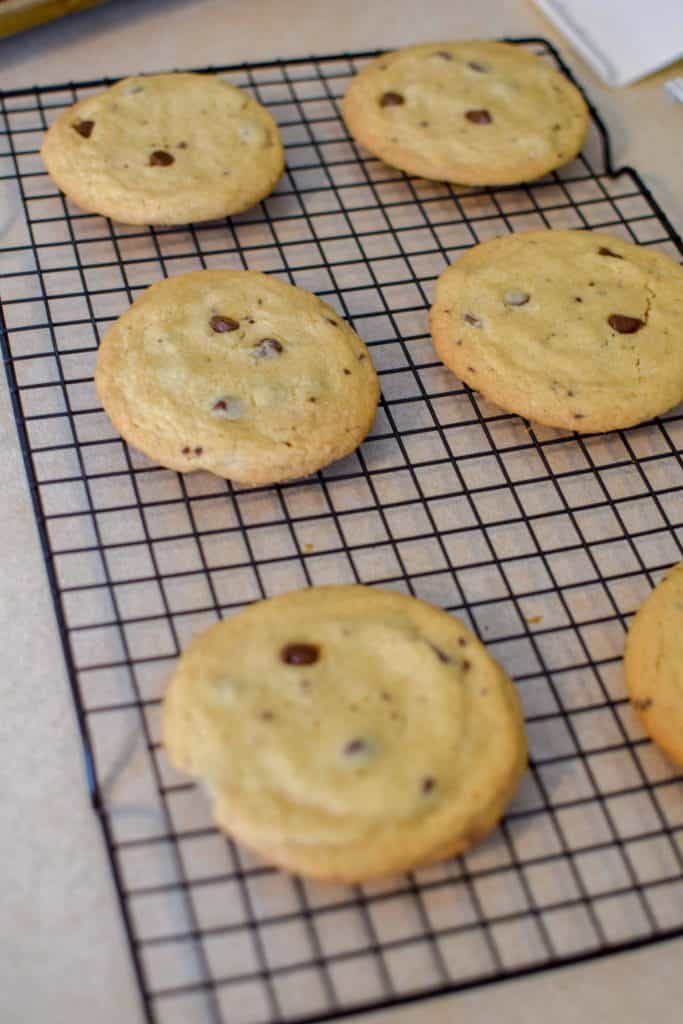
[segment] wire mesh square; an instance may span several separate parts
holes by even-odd
[[[407,178],[361,151],[345,131],[337,103],[367,53],[216,69],[272,108],[287,147],[287,171],[273,196],[232,220],[175,228],[133,229],[81,212],[53,188],[37,155],[44,128],[66,107],[107,82],[19,90],[1,96],[0,181],[5,201],[2,242],[2,344],[9,386],[81,728],[93,800],[103,826],[147,1018],[159,1024],[268,1024],[326,1020],[368,1007],[384,1007],[683,933],[683,793],[680,777],[645,737],[624,696],[620,659],[627,621],[668,566],[681,557],[683,417],[680,409],[627,432],[579,438],[509,416],[460,383],[435,358],[425,318],[438,274],[472,244],[497,235],[532,228],[600,227],[681,258],[681,242],[636,173],[611,167],[608,138],[595,111],[585,152],[571,164],[530,185],[499,189],[460,188]],[[249,602],[293,587],[358,581],[403,590],[455,612],[473,628],[518,682],[527,720],[532,766],[500,830],[462,857],[402,878],[349,888],[299,880],[272,869],[216,832],[204,796],[169,765],[160,746],[159,705],[173,660],[196,632]],[[98,338],[141,290],[160,277],[206,266],[265,270],[323,295],[366,339],[381,377],[382,401],[372,432],[359,451],[307,480],[247,491],[204,473],[184,476],[162,469],[122,442],[99,406],[92,381]],[[544,40],[518,40],[566,71]]]

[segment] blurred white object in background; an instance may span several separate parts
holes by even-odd
[[[627,85],[674,62],[683,55],[683,0],[533,0],[543,13],[555,24],[592,68],[609,86]]]

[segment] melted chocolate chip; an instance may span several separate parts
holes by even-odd
[[[522,306],[529,302],[530,297],[529,293],[517,290],[509,290],[504,295],[504,303],[509,306]]]
[[[278,357],[283,351],[283,345],[277,339],[271,338],[265,338],[260,341],[253,351],[254,358],[261,359],[270,359]]]
[[[315,663],[319,659],[320,653],[319,648],[314,645],[302,643],[292,643],[283,647],[280,653],[280,658],[284,663],[292,665],[307,665]]]
[[[478,61],[470,61],[467,66],[472,70],[481,73],[485,73],[489,70],[488,66]]]
[[[492,118],[488,110],[484,109],[479,109],[477,110],[470,110],[465,113],[466,119],[472,123],[482,125],[486,125],[492,123]]]
[[[644,321],[640,319],[620,314],[613,314],[608,317],[608,324],[617,332],[623,334],[631,334],[635,333],[645,325]]]
[[[236,396],[224,396],[216,400],[211,407],[212,414],[217,418],[232,420],[237,420],[241,418],[244,412],[244,408],[242,400]]]
[[[95,123],[93,120],[82,120],[74,123],[72,126],[77,133],[86,139],[90,137]]]
[[[421,784],[421,791],[423,795],[427,795],[433,791],[436,785],[436,781],[432,776],[428,776],[423,778]]]
[[[477,327],[482,327],[482,321],[474,315],[466,312],[463,316],[464,321],[472,326]]]
[[[624,257],[614,252],[608,248],[604,247],[600,247],[598,251],[599,255],[611,257],[617,259],[623,260]]]
[[[163,150],[154,150],[150,156],[149,161],[149,166],[169,166],[175,162],[173,155]]]
[[[390,91],[382,95],[379,102],[381,107],[397,106],[405,104],[404,96],[396,92]]]
[[[342,751],[343,755],[348,756],[352,756],[366,753],[368,748],[367,742],[363,738],[357,737],[348,742],[343,748]]]
[[[215,315],[210,318],[209,323],[212,330],[216,333],[224,333],[233,331],[239,329],[239,323],[231,318],[218,315]]]

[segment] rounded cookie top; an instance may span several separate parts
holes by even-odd
[[[439,277],[430,318],[431,333],[440,359],[460,378],[498,406],[543,424],[583,432],[601,432],[635,425],[671,408],[683,398],[683,348],[680,343],[680,325],[683,320],[683,269],[670,258],[651,249],[630,244],[609,235],[587,231],[542,231],[509,235],[483,243],[467,251]]]
[[[124,79],[106,90],[82,100],[61,114],[47,131],[40,153],[54,182],[81,208],[129,224],[177,224],[218,218],[247,209],[271,192],[284,170],[284,156],[278,128],[268,111],[247,93],[213,75],[174,73]]]
[[[483,837],[498,821],[526,766],[526,745],[519,701],[513,684],[483,646],[457,619],[423,602],[401,594],[358,585],[325,587],[287,593],[255,604],[195,638],[180,659],[166,695],[163,711],[163,742],[174,765],[205,781],[219,825],[273,862],[301,874],[350,882],[396,873],[455,854]]]
[[[571,160],[582,147],[589,123],[588,109],[580,93],[566,77],[522,47],[498,42],[476,41],[416,45],[374,59],[352,81],[343,101],[343,117],[351,134],[366,148],[392,166],[421,177],[469,185],[503,185],[534,179]]]
[[[105,334],[98,353],[95,376],[97,392],[114,425],[125,439],[163,466],[185,472],[203,468],[241,484],[264,484],[307,475],[356,449],[371,427],[379,397],[378,379],[366,346],[335,310],[313,294],[256,271],[204,270],[166,279],[149,287]]]
[[[648,734],[668,755],[675,763],[683,767],[683,561],[674,566],[642,605],[631,622],[627,638],[624,663],[626,682],[631,702]]]

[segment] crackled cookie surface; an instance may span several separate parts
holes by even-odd
[[[421,44],[383,55],[372,61],[353,79],[343,102],[343,117],[352,135],[372,153],[408,174],[468,185],[502,185],[534,179],[573,159],[583,144],[589,121],[586,103],[571,82],[548,64],[520,46],[496,42],[476,41]]]
[[[667,410],[683,399],[683,268],[668,257],[650,248],[633,245],[605,234],[587,231],[542,231],[510,235],[474,246],[440,276],[430,317],[430,328],[437,352],[447,367],[473,388],[504,409],[543,424],[584,432],[601,432],[635,425]]]
[[[243,211],[271,192],[283,172],[284,158],[278,128],[268,111],[244,91],[212,75],[176,73],[129,78],[70,107],[49,127],[40,152],[51,176],[65,194],[82,208],[128,224],[175,224],[212,219]]]
[[[624,664],[627,687],[632,704],[648,734],[668,755],[675,763],[683,767],[683,561],[672,568],[640,608],[631,623],[627,639]]]
[[[108,331],[99,348],[95,377],[98,396],[116,428],[127,441],[164,466],[184,472],[205,469],[236,482],[255,485],[305,476],[356,449],[371,427],[379,397],[378,380],[366,345],[336,311],[313,294],[256,271],[204,270],[164,280],[148,288]]]
[[[253,605],[196,637],[181,657],[167,692],[163,710],[163,742],[172,763],[206,783],[218,825],[272,862],[299,874],[350,882],[397,873],[456,854],[479,840],[497,824],[526,767],[526,745],[519,700],[513,684],[479,641],[455,617],[408,596],[363,586],[336,586],[287,593]]]

